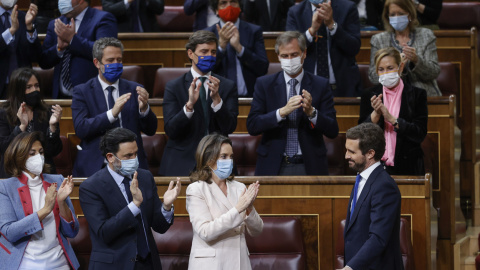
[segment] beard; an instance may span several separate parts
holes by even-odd
[[[348,159],[349,168],[357,172],[361,172],[365,169],[366,163],[366,159],[364,156],[360,162],[357,162],[352,159]]]

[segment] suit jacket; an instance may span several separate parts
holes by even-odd
[[[284,71],[259,78],[255,86],[255,91],[247,121],[247,129],[250,135],[262,135],[262,140],[257,149],[257,161],[255,175],[278,175],[284,155],[287,142],[288,121],[284,120],[277,123],[276,111],[287,104],[287,97]],[[298,131],[298,141],[304,158],[307,175],[328,175],[327,152],[323,139],[323,135],[333,139],[338,135],[339,129],[336,117],[332,92],[328,83],[327,79],[304,71],[304,76],[301,83],[301,89],[307,90],[312,96],[312,104],[317,110],[317,119],[315,127],[302,110]]]
[[[167,83],[163,101],[164,129],[169,139],[165,148],[159,172],[160,175],[173,176],[186,176],[195,168],[195,152],[199,142],[205,135],[206,128],[204,118],[203,109],[200,99],[194,104],[194,112],[190,120],[185,114],[183,108],[188,100],[188,90],[193,79],[191,70],[183,75]],[[220,80],[219,93],[223,101],[222,107],[215,113],[211,107],[212,101],[209,94],[207,99],[210,120],[209,122],[208,133],[220,133],[226,136],[234,132],[237,125],[238,107],[238,98],[237,89],[234,82],[225,78],[212,73],[212,76],[216,77]]]
[[[422,14],[418,12],[417,13],[417,18],[418,18],[421,25],[432,25],[437,24],[437,21],[440,15],[442,8],[442,4],[443,0],[418,0],[421,4],[425,5],[424,13]]]
[[[0,36],[0,97],[4,97],[6,94],[6,79],[9,71],[10,59],[13,49],[17,60],[17,68],[24,67],[32,67],[32,62],[37,62],[41,52],[41,44],[37,36],[34,43],[30,43],[27,38],[27,35],[25,21],[25,12],[18,10],[18,17],[19,27],[14,36],[14,40],[8,45],[6,44],[4,39]],[[4,32],[7,28],[2,23],[2,19],[0,19],[0,34]]]
[[[251,24],[245,21],[240,20],[239,28],[240,42],[244,49],[243,55],[239,58],[246,87],[248,92],[248,96],[253,96],[255,82],[257,78],[266,74],[268,70],[269,62],[267,58],[266,53],[263,36],[263,32],[259,26]],[[234,48],[228,45],[225,51],[217,50],[217,61],[214,72],[231,80],[237,83],[236,73],[235,72],[236,64],[234,60],[236,56],[236,52]],[[218,39],[216,24],[205,29],[216,34]]]
[[[98,70],[93,63],[92,51],[94,42],[98,39],[105,37],[117,37],[117,24],[114,16],[110,13],[98,10],[94,8],[88,7],[80,26],[77,32],[74,36],[68,48],[71,54],[70,67],[70,79],[73,86],[85,83],[90,79],[98,75]],[[42,69],[49,69],[55,66],[54,73],[52,97],[57,98],[60,92],[60,80],[62,65],[62,58],[57,55],[57,36],[54,30],[54,19],[49,23],[46,36],[42,46],[42,54],[39,64]],[[61,16],[60,20],[65,23],[70,22],[65,16]]]
[[[359,70],[355,58],[360,49],[360,25],[357,8],[354,3],[348,0],[332,0],[331,2],[333,13],[333,18],[337,25],[337,29],[334,35],[330,36],[329,45],[329,52],[333,71],[336,81],[337,88],[333,94],[337,97],[358,97],[361,93],[361,83]],[[311,25],[312,19],[312,9],[309,0],[305,0],[299,4],[291,7],[288,14],[286,30],[299,31],[304,34]],[[307,41],[307,56],[304,63],[304,69],[311,73],[315,73],[315,67],[318,57],[318,53],[316,47],[320,41],[315,42],[315,37],[312,42]]]
[[[404,73],[413,86],[426,90],[428,96],[441,96],[436,80],[440,72],[440,67],[438,62],[438,58],[436,44],[436,38],[431,30],[419,27],[414,30],[413,43],[409,46],[415,48],[418,59],[416,66],[411,61],[404,69]],[[372,36],[370,43],[371,43],[371,50],[369,72],[369,78],[372,83],[377,84],[378,82],[378,78],[374,61],[374,57],[377,51],[386,47],[396,47],[394,43],[394,33],[388,32],[383,32]]]
[[[33,234],[43,230],[43,225],[37,214],[33,212],[32,202],[29,188],[27,184],[28,178],[23,174],[19,177],[14,177],[0,181],[0,260],[3,265],[2,269],[18,269],[22,260],[25,250]],[[69,197],[66,201],[72,215],[74,221],[69,222],[60,217],[58,204],[56,201],[53,210],[57,232],[57,236],[66,258],[72,268],[77,270],[80,265],[70,244],[67,237],[74,238],[77,234],[79,230],[79,224]],[[59,189],[64,179],[62,175],[41,174],[43,182],[43,186],[45,193],[52,183],[57,183],[57,190]]]
[[[382,164],[373,170],[366,183],[356,203],[356,205],[350,221],[350,208],[354,192],[353,188],[352,190],[348,206],[349,206],[344,233],[345,249],[345,264],[356,270],[371,269],[376,269],[403,270],[403,262],[401,254],[399,235],[400,231],[401,195],[397,185],[393,179],[384,169]]]
[[[89,265],[89,269],[113,270],[120,269],[134,269],[137,250],[137,235],[136,230],[144,230],[130,210],[124,196],[107,168],[105,167],[90,177],[81,184],[79,190],[80,203],[84,214],[88,221],[92,248]],[[144,198],[140,208],[154,269],[161,269],[160,259],[155,241],[151,229],[159,233],[165,233],[171,225],[165,219],[161,211],[162,203],[158,196],[155,182],[151,173],[146,170],[138,169],[138,184]]]
[[[398,118],[399,129],[396,129],[397,139],[395,148],[394,167],[388,173],[398,175],[421,175],[425,174],[423,155],[421,144],[425,138],[427,133],[428,112],[427,101],[427,95],[425,90],[411,86],[408,82],[406,82],[402,93],[401,105]],[[377,96],[383,93],[383,88],[380,84],[365,91],[362,96],[361,100],[359,124],[363,122],[371,122],[371,114],[373,110],[370,100],[373,95]],[[384,129],[384,119],[382,116],[377,124]]]
[[[184,5],[184,11],[186,15],[190,16],[195,14],[195,19],[193,27],[193,31],[201,30],[206,28],[208,26],[207,23],[208,12],[209,2],[208,0],[185,0]]]
[[[75,162],[73,171],[73,175],[77,177],[81,176],[88,177],[100,169],[104,164],[105,158],[100,151],[99,147],[101,137],[110,129],[114,128],[117,121],[110,123],[107,116],[108,109],[104,93],[97,76],[91,79],[86,83],[75,87],[73,91],[72,106],[71,106],[75,132],[82,141],[80,145],[82,150],[78,152]],[[151,108],[145,117],[141,117],[139,113],[138,95],[136,91],[136,87],[141,85],[121,78],[119,81],[119,96],[128,93],[132,94],[130,98],[124,106],[120,116],[123,128],[127,128],[137,135],[138,157],[140,168],[148,170],[148,162],[143,147],[141,132],[151,136],[155,134],[157,127],[157,119]]]
[[[42,123],[39,119],[38,112],[34,111],[33,122],[33,131],[40,131],[45,136],[44,151],[45,163],[50,165],[51,169],[50,173],[56,173],[55,166],[53,158],[62,152],[63,146],[60,136],[59,127],[57,123],[57,132],[53,133],[51,137],[47,135],[49,128],[49,121],[51,114],[50,110],[46,118]],[[10,143],[16,136],[22,132],[19,126],[19,123],[14,126],[9,123],[7,117],[7,113],[3,107],[0,111],[0,152],[4,153]],[[4,155],[1,155],[0,160],[0,178],[12,177],[6,174],[4,166]]]
[[[189,269],[221,270],[224,269],[240,269],[244,270],[251,269],[248,250],[245,238],[245,232],[247,232],[252,236],[259,235],[263,229],[263,222],[255,209],[247,216],[245,211],[239,214],[235,207],[239,198],[246,187],[243,183],[227,180],[227,195],[226,197],[216,183],[209,184],[204,181],[198,181],[189,185],[186,192],[186,207],[190,217],[194,233],[189,262]]]
[[[263,31],[285,31],[286,21],[288,11],[291,6],[295,4],[295,0],[270,0],[270,14],[268,11],[267,0],[258,0],[253,2],[248,0],[249,1],[244,1],[244,6],[243,11],[246,17],[246,20],[257,25],[261,26]]]
[[[150,0],[146,1],[136,1],[131,3],[130,5],[135,3],[137,7],[138,13],[142,28],[144,32],[159,32],[160,30],[156,20],[156,15],[161,15],[164,11],[164,0]],[[103,11],[109,12],[113,14],[116,18],[118,23],[118,32],[133,32],[132,12],[130,7],[127,9],[125,5],[123,0],[102,0]]]

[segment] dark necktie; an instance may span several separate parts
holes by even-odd
[[[329,78],[328,54],[328,36],[326,27],[324,23],[323,23],[320,28],[319,30],[317,44],[317,75],[321,76],[325,78]]]
[[[206,90],[204,86],[204,85],[206,78],[207,77],[199,77],[200,80],[202,84],[199,90],[200,91],[199,95],[199,99],[200,98],[203,111],[204,118],[205,124],[205,133],[203,134],[208,135],[209,133],[209,121],[210,119],[209,114],[209,110],[206,95]]]
[[[71,91],[73,86],[70,79],[70,71],[71,53],[69,48],[67,48],[64,53],[62,58],[61,75],[62,81],[63,86],[69,94],[71,97]],[[69,24],[69,22],[66,23]]]
[[[9,57],[9,66],[8,70],[7,79],[6,81],[9,82],[9,78],[12,72],[17,68],[18,64],[17,64],[15,40],[8,45]],[[6,11],[2,14],[3,18],[5,30],[10,28],[11,27],[10,20],[9,21],[10,14]]]
[[[133,32],[140,32],[139,18],[138,5],[138,0],[134,0],[130,5],[132,17],[131,18],[132,22],[132,26]]]
[[[137,237],[137,254],[143,258],[147,257],[149,252],[145,234],[144,225],[141,217],[141,213],[136,216],[137,222],[138,220],[138,225],[136,229]],[[133,198],[132,194],[130,190],[130,184],[129,181],[131,180],[125,177],[123,181],[122,182],[125,188],[125,189],[129,202],[133,202]]]
[[[361,180],[362,179],[360,174],[357,174],[356,179],[355,185],[354,188],[354,193],[353,195],[351,208],[350,215],[350,220],[351,218],[353,213],[356,205],[358,190],[359,184]]]
[[[296,110],[287,115],[288,124],[287,139],[287,143],[285,152],[287,156],[291,157],[297,154],[298,150],[298,120],[299,116],[298,114],[298,110]],[[288,97],[288,101],[292,97],[296,95],[296,86],[299,82],[295,79],[291,79],[288,84],[289,84],[290,89]]]

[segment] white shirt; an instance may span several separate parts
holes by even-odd
[[[361,180],[359,183],[357,193],[357,197],[355,198],[357,201],[369,177],[375,168],[381,165],[381,163],[382,162],[378,161],[360,173],[361,179]],[[353,204],[353,199],[352,202]]]
[[[207,83],[208,82],[210,82],[208,78],[209,75],[210,77],[211,73],[212,72],[208,72],[206,75],[202,75],[195,71],[193,67],[191,69],[192,77],[194,78],[205,77],[207,78],[204,82],[204,87],[206,92],[205,95],[205,96],[208,101],[208,91],[209,87]],[[212,101],[211,108],[212,108],[214,112],[216,112],[221,109],[221,108],[223,104],[223,100],[221,100],[220,103],[215,106],[214,105]],[[186,104],[183,108],[185,114],[189,119],[193,116],[194,110],[191,111],[193,112],[188,112],[186,109]],[[202,82],[199,80],[197,80],[196,85],[200,84]],[[197,102],[200,101],[199,99]]]
[[[208,6],[207,21],[207,25],[208,27],[213,25],[219,22],[220,19],[219,18],[210,6],[209,4]]]
[[[358,11],[359,15],[359,18],[363,18],[365,19],[367,18],[366,9],[366,0],[360,0],[357,6]]]

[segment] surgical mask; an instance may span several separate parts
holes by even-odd
[[[383,74],[379,76],[379,81],[384,87],[388,88],[392,88],[398,84],[400,77],[397,69],[397,71],[392,72]]]
[[[102,73],[106,80],[109,82],[113,83],[117,81],[121,76],[123,72],[123,64],[121,63],[113,63],[111,64],[105,64],[104,67],[104,72]]]
[[[301,62],[301,58],[303,57],[303,53],[302,56],[300,56],[290,59],[280,59],[282,69],[290,76],[298,74],[302,68],[303,64]]]
[[[227,178],[231,175],[233,168],[233,160],[231,159],[218,159],[217,162],[217,169],[212,171],[217,175],[218,179],[219,178],[222,180]]]
[[[197,68],[202,72],[205,74],[209,72],[214,68],[216,61],[216,57],[214,56],[196,56],[198,57],[198,61],[196,64]]]
[[[44,155],[38,154],[37,155],[29,157],[26,162],[25,167],[28,171],[29,172],[35,175],[39,175],[42,173],[44,165]]]
[[[231,21],[229,22],[235,22],[238,18],[240,14],[241,10],[239,7],[234,7],[230,5],[230,6],[227,7],[220,10],[218,10],[218,16],[225,22]]]
[[[40,103],[41,101],[40,96],[40,92],[38,91],[34,91],[25,95],[25,101],[26,105],[27,105],[33,108],[37,107]]]
[[[389,17],[389,21],[391,26],[397,31],[401,31],[405,30],[409,23],[408,15],[401,15],[403,16],[399,16]]]
[[[72,5],[72,4],[71,0],[59,0],[58,2],[58,6],[59,12],[63,15],[64,15],[72,11],[75,8]]]
[[[121,163],[121,167],[119,169],[114,163],[113,166],[116,172],[126,177],[131,177],[137,170],[139,166],[138,157],[136,157],[132,159],[125,160],[121,160],[117,157],[114,155]]]
[[[319,5],[325,2],[324,0],[309,0],[309,2],[315,5]]]
[[[2,5],[7,9],[11,9],[17,2],[17,0],[1,0]]]

